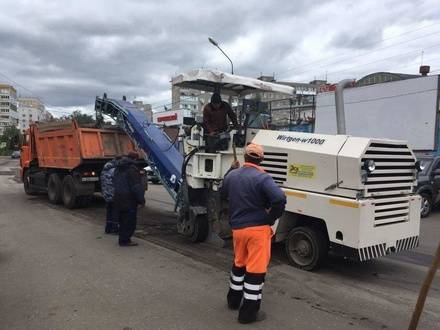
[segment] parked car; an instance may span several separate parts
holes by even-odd
[[[157,184],[160,183],[160,179],[158,175],[156,173],[152,168],[151,166],[148,166],[144,168],[144,169],[147,175],[148,180],[152,182],[153,184]]]
[[[11,155],[12,160],[13,159],[17,159],[20,158],[20,151],[13,151]]]
[[[436,156],[434,157],[421,157],[418,159],[424,169],[419,173],[418,178],[418,185],[416,189],[417,193],[421,195],[422,199],[421,210],[421,217],[424,218],[428,216],[431,212],[433,208],[440,200],[440,156]]]

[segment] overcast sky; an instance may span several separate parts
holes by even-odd
[[[276,79],[303,82],[327,77],[332,83],[344,78],[359,78],[374,71],[388,71],[416,73],[421,62],[421,53],[424,48],[424,64],[431,64],[431,70],[440,70],[440,6],[438,0],[312,1],[301,0],[279,1],[232,1],[110,0],[40,1],[0,0],[0,82],[7,82],[11,79],[20,84],[17,88],[22,95],[32,94],[43,98],[48,108],[57,111],[70,111],[77,108],[90,107],[96,96],[106,92],[114,98],[125,94],[130,99],[136,97],[157,106],[170,102],[170,79],[173,75],[194,68],[207,67],[230,71],[229,62],[207,40],[208,35],[216,39],[233,60],[236,74],[256,77],[262,74],[275,74]]]

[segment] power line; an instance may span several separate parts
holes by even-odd
[[[414,92],[410,92],[401,94],[394,95],[381,97],[368,99],[365,99],[357,101],[348,102],[344,102],[344,104],[356,104],[363,103],[380,100],[396,98],[397,97],[406,96],[411,95],[422,94],[433,91],[437,91],[437,88],[432,88],[434,89],[429,89],[421,91]],[[323,108],[328,107],[334,107],[334,104],[329,104],[327,105],[321,105],[319,106]]]
[[[362,63],[355,66],[350,67],[340,70],[330,72],[326,73],[330,75],[337,73],[339,73],[349,71],[358,68],[358,67],[372,64],[389,60],[389,59],[401,57],[419,53],[419,50],[414,50],[416,51],[413,51],[402,54],[395,55],[377,60],[365,63]],[[438,47],[440,46],[440,44],[436,44],[428,47],[423,48],[425,49],[429,49],[433,48]]]
[[[358,55],[352,56],[346,56],[350,54],[348,52],[337,55],[329,58],[313,61],[302,65],[297,67],[289,68],[283,72],[285,73],[296,70],[296,69],[301,68],[307,67],[313,64],[343,57],[343,60],[333,61],[321,65],[318,67],[323,67],[334,64],[337,64],[347,59],[362,57],[381,50],[393,47],[410,42],[431,36],[436,35],[440,33],[440,31],[435,31],[435,32],[421,36],[411,39],[402,41],[394,44],[383,46],[378,46],[367,52],[362,53]],[[421,27],[420,29],[412,30],[397,36],[384,39],[382,42],[400,36],[422,29]],[[435,23],[425,27],[423,29],[435,25],[440,24],[440,23]],[[302,71],[295,73],[298,74],[302,73],[307,71]],[[282,73],[280,77],[284,77]]]
[[[34,92],[17,82],[12,79],[6,75],[0,72],[0,75],[4,77],[11,82],[16,85],[21,87],[22,89],[26,90],[31,93],[31,96],[37,97],[39,96],[34,95]]]
[[[399,54],[384,58],[379,59],[371,62],[357,64],[357,65],[353,66],[343,69],[335,71],[327,72],[326,71],[326,75],[330,75],[333,74],[347,71],[359,68],[359,67],[369,65],[375,63],[386,61],[393,58],[397,58],[399,57],[406,56],[414,54],[418,54],[421,50],[415,50],[403,54]],[[434,48],[440,46],[440,44],[437,44],[426,47],[424,47],[424,50]],[[298,73],[301,74],[309,72],[317,72],[312,69],[310,70],[306,70],[302,72]]]

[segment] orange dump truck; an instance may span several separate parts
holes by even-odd
[[[82,205],[91,195],[100,190],[99,177],[104,164],[114,157],[126,154],[134,149],[134,145],[126,134],[120,130],[110,129],[82,128],[74,121],[32,124],[25,136],[25,144],[22,148],[21,157],[21,174],[23,181],[24,189],[27,194],[47,193],[50,202],[57,204],[62,202],[67,208],[73,208]],[[144,166],[144,161],[139,161],[140,169]]]

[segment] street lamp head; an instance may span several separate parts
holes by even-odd
[[[218,44],[218,42],[213,39],[214,38],[208,37],[209,42],[220,50],[226,58],[230,61],[231,65],[231,73],[234,74],[233,63],[231,59],[229,57],[221,48]]]
[[[213,39],[210,37],[208,37],[209,42],[215,46],[218,47],[218,43]]]

